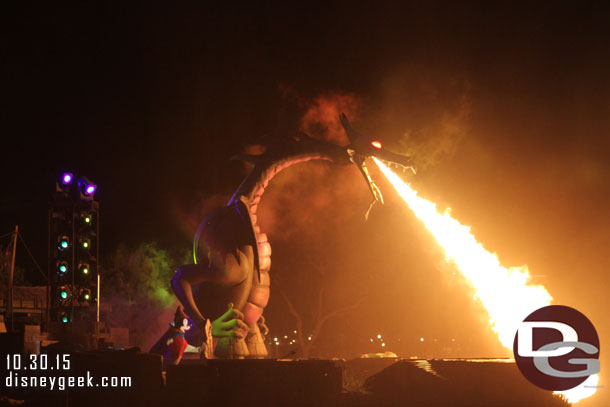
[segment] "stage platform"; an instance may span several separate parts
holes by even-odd
[[[538,388],[526,380],[521,374],[513,360],[503,359],[357,359],[346,362],[344,368],[344,406],[369,405],[400,406],[506,406],[569,406],[569,404],[549,392]]]
[[[535,387],[524,378],[512,360],[502,359],[378,359],[333,360],[243,360],[239,361],[211,360],[204,363],[187,363],[167,370],[167,389],[171,399],[177,401],[177,405],[192,406],[219,405],[228,406],[259,405],[346,406],[513,406],[566,406],[570,405],[548,392]]]

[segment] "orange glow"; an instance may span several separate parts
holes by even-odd
[[[372,141],[371,144],[374,148],[379,149],[383,148],[382,147],[382,143],[380,141],[374,140],[376,141]]]
[[[526,265],[508,268],[500,264],[497,255],[486,250],[470,231],[470,227],[463,225],[451,217],[449,209],[442,213],[438,211],[435,204],[418,196],[418,192],[413,189],[388,167],[373,157],[375,162],[402,198],[413,212],[424,224],[444,250],[447,262],[451,261],[466,279],[475,288],[475,299],[478,299],[489,314],[489,324],[498,337],[503,346],[512,351],[514,336],[520,324],[530,313],[543,306],[550,305],[552,297],[542,285],[534,285],[528,282],[530,276]],[[585,384],[597,383],[598,375],[592,375],[586,382],[565,392],[554,392],[564,395],[568,401],[573,403],[590,396],[595,392],[595,388],[584,388]]]

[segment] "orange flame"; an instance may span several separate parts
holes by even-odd
[[[445,252],[447,261],[452,261],[460,272],[475,287],[475,298],[479,299],[489,314],[489,323],[503,345],[512,351],[514,336],[521,322],[532,312],[551,303],[552,297],[542,285],[534,285],[527,283],[530,277],[527,265],[507,268],[501,265],[496,254],[488,251],[476,239],[470,231],[470,227],[461,224],[451,216],[448,210],[443,213],[438,212],[435,204],[418,196],[418,192],[413,189],[388,167],[373,156],[375,162],[394,187],[399,195],[433,235]],[[584,387],[585,384],[597,383],[597,375],[593,375],[583,384],[565,392],[555,392],[565,396],[568,401],[574,403],[595,393],[595,388]]]

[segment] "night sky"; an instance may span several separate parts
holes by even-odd
[[[409,179],[424,196],[451,210],[506,266],[528,264],[536,282],[545,285],[557,303],[572,306],[587,315],[598,329],[603,349],[608,343],[610,212],[610,14],[597,6],[562,2],[505,4],[416,2],[401,5],[311,4],[221,4],[162,6],[131,2],[111,6],[101,2],[82,2],[70,9],[52,2],[3,9],[2,64],[2,192],[0,202],[0,235],[10,231],[16,223],[40,264],[46,264],[46,211],[56,175],[65,169],[89,177],[100,186],[102,261],[122,243],[132,247],[151,240],[173,253],[189,249],[196,224],[214,204],[223,204],[245,175],[244,165],[228,159],[251,144],[269,144],[304,128],[303,116],[321,101],[349,100],[354,127],[383,140],[387,147],[414,155],[420,171]],[[462,281],[457,281],[436,243],[375,170],[374,175],[388,202],[374,209],[368,222],[363,222],[370,194],[355,169],[315,163],[290,168],[273,181],[262,201],[260,223],[274,249],[271,273],[288,293],[301,283],[313,291],[294,295],[303,306],[320,283],[330,288],[329,304],[342,304],[366,295],[366,303],[328,329],[327,348],[337,344],[363,354],[359,341],[382,331],[389,337],[457,337],[469,344],[462,352],[474,356],[504,355]],[[291,329],[292,320],[273,287],[267,321],[279,331]],[[37,276],[25,255],[18,254],[18,262],[34,282]],[[311,262],[326,267],[326,273],[307,273]],[[426,352],[404,345],[404,355]],[[602,349],[602,384],[608,359]]]

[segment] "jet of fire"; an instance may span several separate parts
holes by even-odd
[[[496,332],[502,345],[512,350],[515,333],[523,320],[532,312],[539,308],[550,304],[552,297],[543,286],[527,284],[529,277],[527,266],[505,268],[501,265],[496,254],[488,251],[478,242],[470,231],[470,227],[460,224],[457,220],[453,219],[448,210],[441,214],[436,208],[435,204],[418,196],[418,192],[414,190],[389,168],[375,158],[376,163],[412,211],[425,225],[445,251],[447,261],[453,261],[458,269],[475,288],[475,297],[479,299],[489,314],[492,329]]]
[[[459,270],[475,289],[475,298],[479,299],[489,314],[489,322],[503,346],[512,351],[514,336],[521,322],[532,312],[551,303],[552,297],[543,286],[528,284],[529,274],[527,266],[513,267],[507,268],[501,265],[496,254],[488,251],[476,240],[469,227],[461,224],[451,216],[448,210],[443,213],[437,211],[436,204],[424,199],[388,167],[376,158],[372,158],[413,212],[424,224],[444,250],[447,261],[453,261]],[[557,392],[565,395],[570,403],[592,395],[590,388],[586,395],[579,391],[582,385],[565,392]]]

